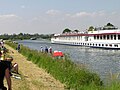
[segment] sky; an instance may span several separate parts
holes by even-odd
[[[90,27],[91,26],[97,27],[106,25],[107,23],[111,23],[116,26],[120,28],[120,0],[0,0],[0,34],[14,34],[25,33],[34,34],[36,33],[41,34],[45,34],[62,33],[63,30],[67,28],[68,28],[71,30],[75,30],[84,31]]]

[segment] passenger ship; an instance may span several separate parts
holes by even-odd
[[[54,34],[54,35],[51,39],[51,43],[60,44],[70,45],[79,46],[84,46],[96,48],[114,49],[120,49],[120,29],[119,29],[116,27],[112,25],[108,26],[110,25],[107,25],[103,27],[96,28],[90,31],[89,30],[86,32],[72,32],[60,34]]]

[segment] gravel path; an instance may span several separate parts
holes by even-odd
[[[18,63],[19,67],[19,71],[21,79],[16,79],[12,77],[11,76],[12,80],[12,86],[13,90],[64,90],[64,85],[59,82],[58,80],[54,79],[51,75],[46,72],[41,68],[40,68],[34,64],[30,61],[27,61],[25,57],[9,46],[7,45],[4,46],[9,50],[9,53],[7,53],[15,59],[12,61]]]

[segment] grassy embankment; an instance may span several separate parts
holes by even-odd
[[[41,53],[36,50],[32,50],[24,46],[21,46],[21,48],[20,53],[27,57],[27,59],[38,65],[39,67],[44,69],[49,73],[55,78],[60,81],[66,85],[66,88],[71,88],[77,90],[118,90],[119,84],[115,84],[117,83],[110,85],[112,86],[107,87],[103,87],[99,77],[97,74],[89,72],[88,70],[82,68],[82,69],[78,67],[72,62],[71,61],[69,58],[65,58],[65,60],[56,60],[51,57],[51,56],[44,53]],[[15,49],[16,49],[17,44],[11,43],[12,42],[7,42],[7,44]]]

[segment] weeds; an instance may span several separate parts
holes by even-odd
[[[21,44],[21,48],[20,53],[27,57],[27,59],[38,65],[40,67],[44,69],[49,73],[55,78],[66,85],[65,87],[68,89],[83,90],[100,90],[101,86],[102,86],[102,82],[97,74],[89,72],[88,70],[79,68],[77,65],[72,62],[69,58],[65,58],[65,60],[56,60],[54,59],[49,55],[45,53],[38,52],[37,50],[32,50],[27,47],[26,47],[22,45]],[[10,42],[6,42],[7,44],[15,49],[16,49],[17,45],[17,44]],[[87,87],[91,87],[91,89],[87,89]]]

